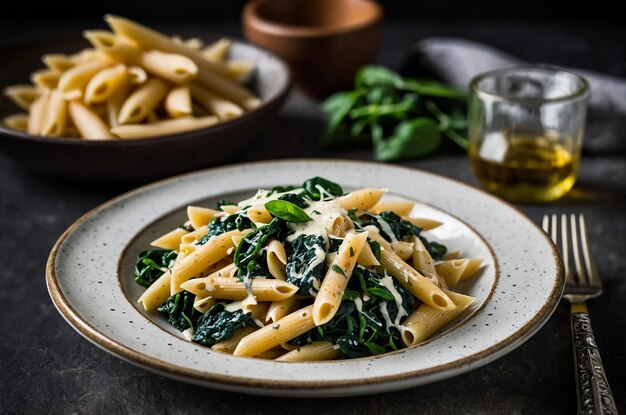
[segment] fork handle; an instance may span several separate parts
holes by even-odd
[[[571,304],[571,318],[578,400],[578,414],[618,414],[617,408],[609,386],[598,348],[595,341],[587,308],[585,302],[580,302]]]

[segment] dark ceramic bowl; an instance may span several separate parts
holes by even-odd
[[[93,141],[68,138],[37,137],[0,126],[0,152],[24,168],[51,176],[92,181],[143,181],[214,165],[234,155],[253,139],[256,133],[269,123],[284,101],[291,86],[291,78],[289,70],[283,61],[271,53],[242,41],[233,39],[230,55],[231,59],[254,61],[256,69],[248,85],[262,100],[261,106],[239,118],[228,121],[209,128],[168,136],[140,139]],[[44,39],[0,49],[0,60],[3,64],[0,87],[28,82],[29,73],[42,67],[41,56],[46,53],[72,53],[88,46],[85,42],[78,39]],[[2,95],[0,99],[0,118],[21,111]],[[218,35],[205,35],[202,39],[209,43],[223,37]]]

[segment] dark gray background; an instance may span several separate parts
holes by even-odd
[[[76,334],[56,312],[47,294],[44,277],[45,260],[56,238],[79,216],[109,198],[130,189],[132,185],[73,184],[30,174],[0,155],[0,289],[1,316],[0,327],[0,413],[226,413],[341,414],[550,413],[572,413],[575,409],[575,392],[568,309],[561,305],[542,330],[517,350],[484,367],[449,380],[404,391],[354,398],[332,399],[276,399],[220,392],[162,378],[123,362],[98,349]],[[585,212],[590,227],[589,231],[606,289],[604,297],[589,304],[598,344],[620,409],[626,412],[626,318],[622,305],[626,295],[626,247],[626,155],[611,153],[584,155],[576,188],[564,199],[550,205],[518,206],[537,223],[545,212]],[[380,61],[397,67],[410,44],[421,38],[434,35],[456,35],[484,41],[528,59],[606,71],[617,75],[626,76],[626,47],[621,26],[611,23],[500,21],[431,21],[418,19],[387,24]],[[295,157],[334,157],[370,159],[368,150],[322,152],[316,145],[321,118],[315,103],[294,94],[277,120],[260,133],[261,140],[236,159],[249,160]],[[2,26],[1,45],[52,34],[77,33],[78,29],[95,27],[96,22],[67,23],[51,19],[43,24],[24,24],[15,20]],[[465,156],[451,149],[431,157],[402,164],[438,173],[476,185]],[[208,31],[239,35],[238,23],[200,23],[202,19],[193,19],[193,24],[159,26],[163,30],[198,33]],[[2,66],[12,64],[3,60],[0,47],[0,60]]]

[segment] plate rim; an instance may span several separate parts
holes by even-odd
[[[53,303],[59,312],[75,331],[100,348],[126,361],[160,374],[196,383],[231,389],[239,387],[252,391],[257,390],[261,391],[282,390],[286,391],[321,390],[336,388],[356,388],[374,384],[388,384],[414,381],[410,386],[419,384],[419,379],[440,374],[439,379],[451,377],[484,365],[515,349],[533,336],[549,319],[559,304],[564,287],[564,274],[558,250],[552,241],[535,222],[514,206],[480,189],[463,182],[438,174],[411,167],[396,165],[387,165],[370,161],[321,158],[292,158],[288,159],[252,161],[199,170],[170,177],[140,186],[108,200],[85,213],[66,229],[55,243],[49,255],[46,265],[46,280],[48,291]],[[368,164],[424,174],[455,183],[471,190],[476,191],[516,213],[539,232],[551,248],[551,253],[556,265],[556,273],[551,291],[538,313],[512,334],[493,345],[463,358],[423,369],[368,378],[347,380],[281,381],[270,379],[258,379],[214,373],[176,366],[162,360],[131,349],[100,332],[78,314],[60,289],[54,268],[59,249],[67,237],[81,224],[91,216],[124,199],[170,182],[176,181],[189,177],[217,171],[260,165],[299,163],[316,163],[314,162],[335,163]]]

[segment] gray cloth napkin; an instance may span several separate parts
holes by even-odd
[[[403,65],[403,72],[420,76],[432,76],[466,91],[470,81],[477,74],[499,68],[528,63],[516,57],[484,44],[464,39],[438,37],[424,39],[413,45]],[[588,103],[588,121],[584,147],[588,151],[596,153],[619,152],[626,152],[626,79],[591,71],[573,68],[562,68],[584,77],[590,85],[590,97]]]

